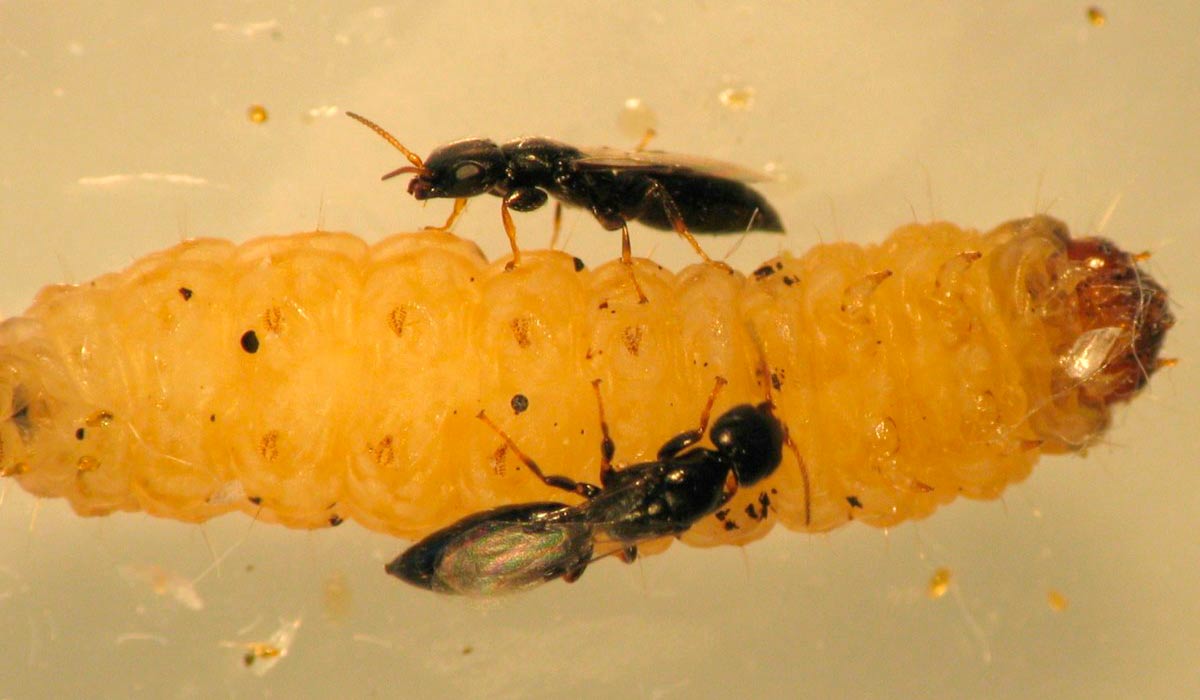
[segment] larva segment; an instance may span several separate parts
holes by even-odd
[[[675,273],[636,259],[636,277],[652,303],[640,304],[626,267],[616,261],[589,272],[563,253],[527,251],[517,269],[488,263],[474,246],[441,231],[397,236],[370,247],[345,233],[264,238],[239,246],[220,241],[190,241],[80,287],[48,287],[25,316],[0,325],[0,471],[37,495],[64,497],[83,515],[133,509],[196,522],[233,509],[296,527],[321,527],[352,519],[377,530],[411,537],[499,504],[562,498],[536,479],[475,416],[483,410],[548,472],[595,482],[600,466],[598,421],[591,383],[598,378],[619,464],[651,458],[666,438],[692,427],[717,375],[729,379],[713,411],[771,396],[795,444],[774,477],[740,492],[719,514],[691,528],[684,539],[701,545],[748,541],[764,534],[778,518],[793,529],[827,530],[853,519],[884,526],[923,516],[959,496],[991,498],[1027,475],[1041,452],[1084,447],[1106,427],[1111,403],[1131,397],[1151,373],[1171,318],[1163,290],[1139,272],[1134,258],[1096,239],[1072,240],[1056,220],[1035,216],[980,234],[942,223],[905,227],[877,246],[832,245],[766,262],[747,278],[700,264]],[[796,455],[807,465],[808,490]]]

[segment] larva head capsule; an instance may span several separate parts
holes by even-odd
[[[1121,343],[1101,360],[1103,364],[1085,385],[1085,393],[1095,403],[1106,404],[1129,399],[1148,381],[1150,375],[1158,366],[1158,356],[1167,331],[1175,324],[1165,290],[1136,264],[1139,257],[1123,251],[1112,242],[1102,238],[1091,237],[1072,240],[1066,246],[1066,258],[1087,271],[1073,289],[1078,322],[1086,334],[1100,330],[1113,332]]]
[[[497,143],[486,139],[466,139],[435,149],[425,161],[422,169],[412,169],[417,174],[409,183],[408,192],[418,200],[434,198],[466,198],[484,194],[506,177],[507,160]]]
[[[710,432],[711,439],[720,454],[732,463],[732,470],[740,486],[750,486],[772,474],[781,462],[784,434],[782,426],[771,410],[771,404],[763,402],[757,406],[741,405],[727,411],[716,420]]]
[[[1158,356],[1167,331],[1174,323],[1165,291],[1138,266],[1141,256],[1127,253],[1108,240],[1094,237],[1072,238],[1065,225],[1046,215],[1006,223],[991,234],[1002,242],[992,254],[992,285],[1014,329],[1014,341],[1022,347],[1024,382],[1030,405],[1030,424],[1046,452],[1076,450],[1094,440],[1110,422],[1110,405],[1130,399],[1161,365]]]

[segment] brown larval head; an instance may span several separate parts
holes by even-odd
[[[1083,390],[1086,399],[1105,405],[1129,399],[1148,381],[1150,375],[1160,366],[1159,353],[1167,332],[1174,324],[1166,291],[1137,265],[1143,257],[1125,252],[1111,241],[1096,236],[1067,240],[1065,254],[1070,265],[1080,271],[1072,295],[1076,319],[1083,331],[1073,351],[1063,362],[1102,363],[1100,369],[1086,372],[1088,377]],[[1097,352],[1089,353],[1085,348],[1092,340],[1099,340]]]

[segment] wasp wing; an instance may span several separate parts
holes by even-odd
[[[699,156],[659,151],[627,151],[605,147],[582,148],[583,156],[574,163],[580,170],[624,170],[645,172],[649,174],[670,175],[695,175],[747,183],[768,182],[776,179],[767,172]]]

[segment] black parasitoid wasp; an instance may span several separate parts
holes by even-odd
[[[500,144],[488,139],[465,139],[441,146],[423,160],[381,127],[355,112],[346,114],[370,128],[405,155],[410,164],[383,175],[384,180],[411,172],[408,192],[418,200],[455,198],[455,208],[443,227],[448,229],[462,212],[466,199],[487,193],[501,197],[501,218],[513,252],[512,266],[521,261],[510,210],[526,212],[541,208],[551,196],[559,202],[589,210],[606,230],[622,230],[622,262],[632,265],[627,222],[636,221],[660,230],[673,230],[688,242],[705,262],[725,267],[708,257],[691,233],[721,233],[755,231],[784,231],[779,215],[761,194],[746,184],[767,179],[763,173],[697,157],[647,150],[583,149],[542,137],[521,138]],[[644,303],[647,299],[638,286],[638,295]]]
[[[750,486],[771,475],[782,461],[782,445],[791,443],[781,422],[774,416],[772,402],[738,405],[718,416],[708,435],[715,449],[695,446],[705,435],[715,397],[726,381],[719,377],[702,413],[699,428],[678,434],[663,444],[654,460],[615,469],[612,463],[615,449],[604,414],[598,379],[591,383],[598,401],[602,437],[600,486],[546,473],[481,411],[477,416],[499,435],[518,458],[546,485],[582,496],[585,500],[577,505],[549,502],[509,505],[475,513],[419,541],[386,566],[386,572],[413,585],[440,592],[485,596],[527,589],[558,577],[572,583],[595,558],[615,553],[627,563],[635,560],[639,543],[667,536],[680,536],[701,519],[718,511],[741,487]]]

